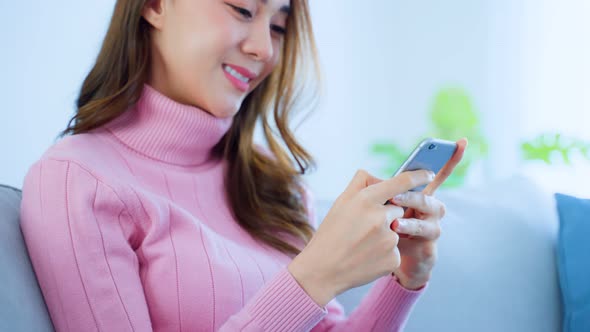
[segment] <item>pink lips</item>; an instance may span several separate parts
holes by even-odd
[[[244,82],[238,79],[229,73],[223,68],[222,69],[225,75],[236,88],[241,91],[244,92],[248,91],[249,87],[249,83]],[[257,75],[245,68],[235,65],[225,64],[237,72],[241,75],[249,79],[250,83]]]

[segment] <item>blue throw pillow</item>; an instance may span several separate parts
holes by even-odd
[[[557,254],[558,268],[563,305],[563,332],[590,332],[590,199],[582,199],[557,193],[556,200],[560,223]]]

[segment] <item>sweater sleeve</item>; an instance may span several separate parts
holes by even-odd
[[[396,278],[392,276],[383,277],[378,279],[356,309],[347,317],[342,306],[335,298],[322,309],[301,287],[285,267],[272,279],[246,304],[245,308],[228,320],[220,331],[228,332],[233,331],[311,331],[315,332],[330,331],[402,331],[414,305],[427,286],[417,291],[409,290],[400,285]],[[304,196],[310,222],[317,228],[317,221],[311,192],[306,188]]]
[[[30,258],[56,331],[152,331],[151,322],[139,274],[139,263],[131,244],[137,237],[138,228],[133,226],[133,221],[123,202],[112,188],[98,180],[88,171],[74,162],[44,159],[31,166],[24,180],[21,207],[21,227]]]
[[[426,287],[416,291],[409,290],[400,285],[394,277],[387,276],[378,279],[356,309],[347,317],[340,303],[335,298],[326,306],[328,313],[312,330],[313,332],[328,331],[402,331],[405,325],[415,303]]]
[[[378,280],[364,298],[359,306],[347,317],[341,304],[335,299],[322,308],[309,296],[286,269],[284,268],[260,290],[246,305],[241,311],[234,315],[223,325],[219,331],[227,332],[242,331],[248,332],[263,331],[290,331],[294,332],[305,331],[319,332],[324,331],[402,331],[414,304],[423,290],[411,291],[404,288],[392,277],[384,277]]]

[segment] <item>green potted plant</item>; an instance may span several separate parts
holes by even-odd
[[[524,142],[521,145],[521,151],[523,159],[531,161],[536,160],[542,161],[549,165],[553,164],[556,160],[556,158],[561,160],[567,165],[572,165],[571,158],[574,153],[578,153],[586,159],[590,161],[590,143],[576,138],[563,136],[562,134],[556,133],[543,133],[532,139]]]
[[[481,132],[479,115],[475,108],[471,99],[464,89],[456,87],[446,87],[436,93],[430,110],[431,127],[429,131],[420,137],[415,138],[417,142],[426,137],[434,137],[453,141],[465,136],[469,141],[469,147],[466,151],[462,161],[455,169],[452,174],[442,186],[448,188],[457,187],[463,184],[469,168],[477,160],[487,155],[488,147],[486,140]],[[371,154],[386,158],[386,165],[383,169],[384,176],[391,176],[399,167],[411,152],[414,147],[401,147],[393,143],[380,141],[371,145]]]

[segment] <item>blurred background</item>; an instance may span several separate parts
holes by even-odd
[[[518,0],[336,1],[310,1],[324,78],[324,92],[318,108],[297,127],[296,134],[317,160],[318,169],[306,177],[317,199],[331,200],[340,194],[358,168],[363,168],[380,177],[388,177],[423,137],[434,136],[454,140],[464,137],[470,139],[469,154],[447,188],[463,186],[483,186],[518,173],[533,179],[549,192],[558,191],[586,197],[590,196],[590,22],[590,2],[586,0]],[[61,0],[57,2],[33,1],[0,1],[2,53],[0,53],[2,114],[0,125],[0,182],[20,188],[28,167],[52,144],[73,113],[76,94],[96,56],[113,9],[114,0],[90,1]]]

